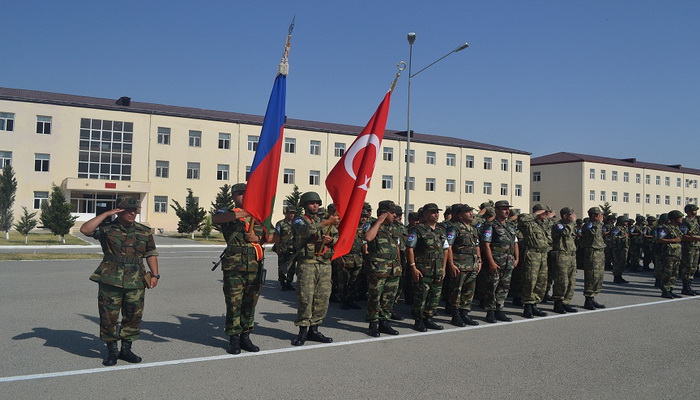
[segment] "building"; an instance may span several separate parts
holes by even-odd
[[[21,207],[38,210],[54,184],[62,188],[80,221],[86,221],[104,210],[112,208],[118,195],[136,195],[141,201],[140,221],[163,231],[176,231],[177,218],[170,206],[174,199],[183,204],[190,187],[201,206],[208,210],[221,186],[245,181],[255,152],[263,116],[136,102],[125,96],[116,100],[0,87],[0,164],[11,163],[16,173],[18,190],[14,216],[20,215]],[[415,209],[430,201],[443,206],[460,202],[476,205],[489,199],[508,199],[517,209],[528,206],[530,152],[447,137],[414,133],[411,137],[410,209]],[[287,119],[274,217],[282,218],[282,202],[296,184],[302,192],[311,190],[319,192],[326,205],[331,200],[325,190],[325,177],[364,127],[291,119]],[[406,132],[387,130],[377,162],[367,201],[375,205],[379,200],[390,199],[403,205],[406,146]]]
[[[674,209],[682,210],[687,203],[698,204],[700,170],[682,167],[681,165],[667,165],[642,162],[633,158],[619,159],[564,152],[560,152],[531,159],[532,181],[531,205],[538,203],[549,204],[557,210],[565,206],[573,207],[581,216],[591,207],[601,205],[607,202],[611,205],[613,213],[630,217],[652,215],[656,216]]]

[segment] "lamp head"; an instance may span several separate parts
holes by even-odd
[[[411,33],[408,33],[407,38],[410,45],[411,43],[411,45],[415,42],[416,36],[417,35],[413,32],[409,32]]]
[[[468,43],[464,43],[454,50],[454,52],[458,52],[465,49],[469,47],[469,45]]]

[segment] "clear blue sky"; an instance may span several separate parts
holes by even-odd
[[[467,41],[471,48],[452,55],[412,79],[411,128],[417,132],[458,137],[525,150],[536,156],[565,151],[639,160],[700,168],[698,140],[700,128],[700,2],[675,0],[523,1],[200,1],[53,1],[9,0],[2,5],[0,86],[111,98],[128,96],[137,101],[204,108],[263,115],[291,19],[296,14],[287,91],[287,116],[293,118],[359,125],[366,124],[395,76],[397,61],[408,60],[407,32],[417,33],[413,56],[414,72]],[[405,72],[393,94],[388,129],[406,130],[406,76]]]

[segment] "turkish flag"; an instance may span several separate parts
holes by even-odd
[[[366,126],[327,176],[326,185],[328,191],[333,200],[340,218],[339,228],[339,238],[334,248],[333,260],[350,252],[356,234],[361,213],[384,135],[390,104],[391,89],[387,94]]]

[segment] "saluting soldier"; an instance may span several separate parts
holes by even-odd
[[[699,293],[694,291],[691,284],[698,267],[700,252],[700,222],[697,215],[698,206],[694,204],[687,204],[685,207],[686,216],[681,226],[681,230],[683,234],[682,241],[682,254],[680,268],[680,274],[683,285],[682,294],[693,296]]]
[[[216,211],[211,221],[219,226],[226,242],[226,249],[222,264],[223,278],[223,289],[226,305],[225,333],[230,336],[227,353],[240,355],[241,349],[251,352],[259,352],[259,347],[253,344],[250,338],[250,334],[254,328],[255,307],[259,297],[263,277],[264,255],[262,245],[266,240],[264,228],[260,222],[254,220],[247,211],[242,208],[246,187],[246,183],[238,183],[232,186],[232,197],[234,204],[234,208],[226,208]]]
[[[657,241],[661,246],[661,255],[660,259],[661,263],[660,282],[662,293],[661,297],[666,298],[678,298],[682,296],[673,292],[678,275],[682,252],[681,246],[682,234],[680,227],[683,221],[683,214],[677,210],[673,210],[668,213],[668,224],[661,226],[657,232]]]
[[[585,299],[584,308],[591,310],[598,308],[605,308],[605,305],[595,301],[595,297],[602,289],[605,264],[605,254],[606,244],[603,238],[603,220],[604,216],[602,210],[598,207],[593,207],[588,210],[589,222],[585,224],[582,229],[581,243],[584,248],[584,293]]]
[[[635,223],[629,228],[630,244],[628,255],[628,265],[631,270],[635,271],[639,270],[640,265],[639,264],[641,258],[644,239],[643,233],[645,228],[646,222],[645,218],[638,214],[635,218]]]
[[[576,214],[572,208],[565,207],[560,210],[561,219],[552,227],[553,248],[555,253],[554,259],[552,297],[554,304],[553,312],[563,314],[569,312],[577,312],[577,310],[569,305],[573,297],[576,277],[576,256],[577,252],[576,241],[577,229],[574,223],[576,219]]]
[[[548,314],[538,308],[537,304],[542,301],[546,292],[548,277],[548,269],[547,260],[550,247],[549,242],[549,235],[546,231],[548,227],[545,223],[548,214],[545,207],[540,204],[534,204],[532,214],[522,214],[519,219],[518,227],[523,236],[525,251],[520,268],[524,268],[521,295],[523,303],[523,317],[530,318],[537,316],[544,316]]]
[[[480,248],[479,235],[476,229],[472,224],[474,217],[473,208],[465,204],[454,204],[452,208],[452,217],[451,222],[454,232],[454,237],[450,252],[447,272],[451,277],[448,295],[448,301],[451,307],[452,317],[451,323],[456,326],[461,327],[468,325],[478,325],[478,323],[469,316],[476,286],[476,279],[482,264]]]
[[[288,205],[285,209],[285,218],[279,221],[275,225],[275,230],[272,241],[274,243],[273,250],[278,254],[278,278],[280,285],[282,291],[294,290],[292,284],[296,268],[296,263],[293,259],[295,255],[295,245],[292,227],[292,222],[298,211],[296,207]]]
[[[107,344],[107,354],[103,361],[104,366],[114,366],[119,358],[130,363],[139,363],[143,359],[132,352],[132,342],[138,339],[144,307],[145,288],[155,288],[160,280],[156,246],[150,228],[135,221],[140,202],[134,197],[128,196],[118,199],[115,209],[104,212],[84,223],[80,229],[81,233],[99,240],[104,254],[102,262],[89,279],[99,283],[98,296],[98,307],[100,319],[100,338]],[[143,262],[144,257],[151,273],[147,275]],[[116,219],[110,222],[105,220],[116,215]],[[117,349],[119,339],[122,343],[121,350]],[[120,328],[119,324],[120,311],[122,316]]]

